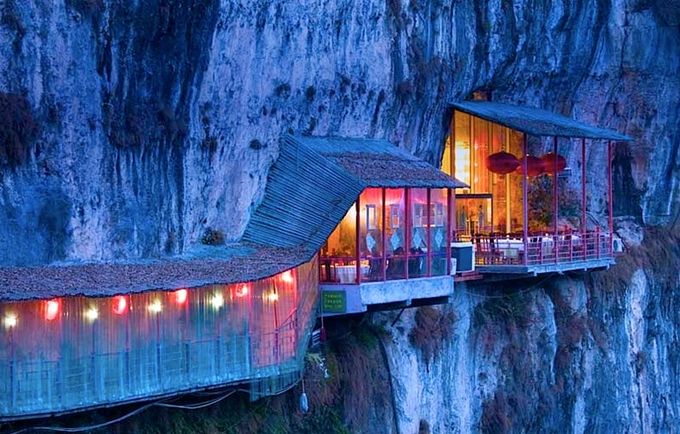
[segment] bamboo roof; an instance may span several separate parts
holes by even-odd
[[[328,137],[294,136],[288,135],[283,138],[279,157],[270,170],[263,202],[257,209],[246,228],[243,239],[248,242],[284,247],[298,246],[315,251],[321,248],[334,229],[364,189],[368,187],[411,187],[456,188],[466,185],[385,140]]]
[[[312,259],[364,189],[368,187],[414,187],[453,188],[465,185],[406,152],[383,140],[300,137],[285,136],[282,141],[279,157],[270,169],[263,201],[254,212],[240,243],[229,246],[202,247],[180,257],[152,260],[105,263],[80,263],[26,267],[0,267],[0,300],[10,301],[72,296],[108,296],[154,290],[168,290],[260,280],[300,265]]]
[[[572,138],[583,138],[622,141],[632,141],[632,138],[612,130],[597,127],[548,111],[536,108],[485,101],[465,101],[452,103],[453,108],[471,115],[535,136],[554,136]]]
[[[200,252],[170,259],[100,263],[80,263],[27,267],[0,267],[0,300],[13,301],[70,296],[110,296],[156,290],[171,290],[217,284],[225,284],[254,281],[272,276],[308,261],[316,253],[299,248],[286,248],[241,243],[229,246],[203,246]]]

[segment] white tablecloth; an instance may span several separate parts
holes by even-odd
[[[335,268],[337,276],[341,283],[355,283],[356,279],[356,265],[346,265],[344,266],[336,265]],[[362,275],[366,275],[369,270],[369,265],[361,265],[361,269]]]
[[[515,258],[519,256],[519,252],[524,252],[524,244],[522,240],[514,239],[498,239],[496,242],[498,250],[503,253],[506,257]]]

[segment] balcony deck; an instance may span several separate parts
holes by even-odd
[[[615,263],[612,247],[612,234],[597,230],[587,232],[583,234],[575,232],[544,236],[530,236],[525,245],[523,240],[506,237],[490,236],[475,236],[474,241],[476,248],[476,271],[485,274],[538,274],[607,268]],[[529,253],[525,259],[525,251]]]
[[[323,303],[323,316],[334,316],[366,312],[370,308],[393,308],[397,305],[404,306],[409,306],[413,304],[440,304],[447,301],[449,296],[453,295],[454,285],[453,276],[437,276],[408,279],[371,282],[365,282],[358,284],[321,284]]]

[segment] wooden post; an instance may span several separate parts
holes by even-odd
[[[426,268],[426,273],[427,277],[431,277],[431,271],[432,253],[433,251],[431,243],[431,217],[430,213],[431,207],[431,189],[427,187],[426,216],[427,214],[426,221],[427,231],[426,235],[427,243]]]
[[[582,187],[581,196],[582,204],[582,217],[581,226],[582,240],[581,242],[583,250],[583,259],[586,260],[587,244],[587,205],[586,186],[587,182],[586,159],[586,145],[585,138],[581,138],[582,175]]]
[[[554,257],[554,262],[558,263],[559,247],[559,237],[558,233],[559,229],[558,227],[559,213],[558,190],[558,143],[558,139],[555,135],[553,138],[553,152],[554,156],[553,163],[553,195],[554,231],[554,245],[553,249]]]
[[[524,254],[524,266],[528,265],[528,258],[529,254],[528,247],[528,162],[527,158],[528,154],[528,138],[527,133],[524,133],[523,138],[523,157],[522,161],[523,169],[522,181],[523,195],[523,232]]]
[[[356,212],[355,221],[356,226],[355,231],[355,251],[356,269],[356,273],[355,282],[360,285],[361,281],[361,274],[360,251],[360,197],[358,197],[355,203],[355,214]]]
[[[609,225],[609,241],[608,252],[613,256],[613,234],[614,230],[613,219],[613,193],[612,170],[612,166],[613,152],[612,141],[609,139],[607,152],[608,152],[607,164],[608,178],[608,205],[609,217],[608,221]]]
[[[386,271],[387,267],[386,250],[386,209],[387,211],[386,202],[386,189],[382,187],[381,191],[382,197],[382,211],[381,242],[381,251],[382,259],[381,264],[382,264],[381,268],[382,280],[386,282]]]
[[[448,187],[447,192],[447,221],[446,254],[446,265],[447,275],[451,275],[451,251],[452,235],[452,231],[455,226],[455,222],[452,226],[452,215],[455,215],[455,203],[452,203],[452,189]],[[455,201],[455,195],[453,199]]]

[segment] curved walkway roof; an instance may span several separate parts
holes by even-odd
[[[565,116],[544,110],[535,108],[487,101],[465,101],[452,103],[453,108],[471,115],[535,136],[555,136],[571,138],[583,138],[622,141],[632,141],[631,137],[619,133],[615,131],[592,126],[582,122],[577,121]]]
[[[263,201],[252,217],[243,237],[243,241],[280,247],[303,247],[316,251],[321,248],[334,229],[364,189],[368,187],[385,187],[389,188],[410,187],[457,188],[466,185],[385,140],[352,138],[296,136],[287,135],[282,141],[279,158],[271,168]]]
[[[312,259],[365,187],[459,187],[465,185],[405,151],[383,140],[305,137],[286,136],[282,139],[279,157],[270,169],[264,199],[253,214],[240,243],[228,246],[199,246],[181,257],[153,260],[106,263],[85,263],[31,267],[0,267],[0,300],[12,301],[70,296],[109,296],[155,290],[168,290],[260,280],[300,265]]]

